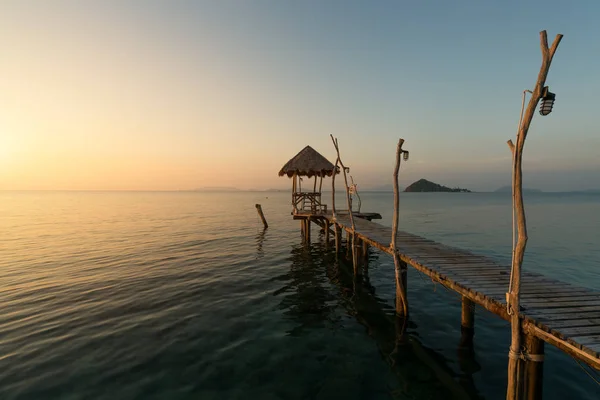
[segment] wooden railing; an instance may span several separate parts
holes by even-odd
[[[293,206],[295,211],[310,211],[314,213],[319,212],[327,212],[327,205],[321,203],[321,193],[317,192],[298,192],[293,194]]]

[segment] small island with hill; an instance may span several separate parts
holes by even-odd
[[[470,193],[471,191],[467,189],[459,188],[451,188],[429,181],[425,179],[421,179],[411,184],[405,188],[404,192],[461,192]]]

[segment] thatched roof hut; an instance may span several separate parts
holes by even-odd
[[[279,172],[279,176],[287,175],[289,177],[293,177],[295,173],[298,176],[306,176],[310,178],[314,176],[317,176],[322,178],[326,176],[332,176],[335,166],[323,156],[311,147],[307,145],[304,149],[286,163]],[[340,172],[338,167],[336,173]]]

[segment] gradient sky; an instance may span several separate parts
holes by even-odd
[[[0,0],[0,189],[147,190],[191,189],[206,186],[235,186],[241,188],[290,187],[289,179],[276,177],[281,166],[308,143],[332,161],[335,153],[328,134],[338,136],[343,158],[361,188],[391,183],[397,138],[404,138],[412,156],[400,172],[403,185],[422,177],[447,185],[488,191],[510,183],[510,153],[505,141],[515,137],[523,90],[534,86],[540,66],[539,30],[547,29],[550,43],[558,32],[564,34],[546,82],[557,96],[554,112],[549,117],[534,116],[524,155],[525,186],[547,190],[600,189],[600,136],[596,117],[600,109],[600,1],[285,1],[281,0],[231,1],[54,1]]]

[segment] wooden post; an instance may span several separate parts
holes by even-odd
[[[336,214],[335,195],[335,179],[337,174],[338,166],[338,161],[336,158],[336,161],[332,175],[332,219],[335,223],[336,219]]]
[[[296,184],[297,177],[296,173],[294,173],[292,179],[293,179],[292,192],[292,198],[293,212],[295,213],[297,210],[295,200],[295,195],[296,191],[297,183]]]
[[[347,246],[351,246],[352,256],[354,271],[358,270],[356,264],[357,260],[355,244],[356,234],[355,236],[356,231],[355,226],[351,205],[351,201],[350,196],[347,175],[347,169],[343,163],[341,159],[338,142],[337,139],[330,135],[331,138],[337,153],[336,166],[337,168],[338,162],[342,168],[344,176],[347,203],[349,216],[351,224],[351,228],[352,238],[351,243],[347,244]]]
[[[543,376],[543,366],[544,346],[544,342],[540,339],[530,334],[525,336],[525,346],[528,360],[526,361],[525,372],[525,400],[542,400]]]
[[[474,317],[475,305],[469,298],[462,296],[461,329],[461,336],[460,347],[463,349],[468,349],[472,348],[473,344],[474,328]]]
[[[396,249],[396,241],[398,228],[399,210],[399,200],[398,175],[401,161],[401,157],[404,151],[402,147],[405,139],[399,139],[396,156],[396,163],[393,176],[394,178],[394,213],[393,220],[392,237],[390,245],[394,260],[395,268],[396,298],[396,314],[399,316],[408,316],[408,304],[406,286],[407,264],[401,261],[401,260]]]
[[[263,213],[262,208],[260,204],[256,204],[255,206],[260,217],[263,223],[265,229],[268,228],[268,224]]]
[[[350,233],[349,231],[346,231],[346,257],[349,258],[352,250],[351,248],[352,246],[352,242],[351,238]]]
[[[362,243],[362,255],[365,266],[367,266],[369,258],[369,246],[367,242],[363,240]]]
[[[326,246],[328,249],[329,245],[329,240],[330,228],[330,224],[329,220],[326,219],[325,222],[325,240]]]
[[[511,344],[509,352],[507,400],[517,400],[519,396],[519,389],[522,385],[522,375],[519,367],[521,350],[521,337],[522,333],[520,317],[520,293],[521,269],[528,238],[522,190],[522,157],[525,140],[537,105],[543,94],[546,78],[555,52],[563,36],[560,34],[556,36],[551,48],[548,47],[547,32],[543,30],[540,34],[540,44],[542,55],[542,63],[536,84],[522,120],[520,121],[515,146],[510,140],[508,143],[513,155],[512,179],[513,183],[513,210],[516,214],[518,239],[513,251],[513,255],[509,288],[507,295],[507,305],[511,321]]]
[[[340,228],[337,223],[334,223],[335,242],[336,252],[337,255],[340,251]]]
[[[305,223],[306,240],[309,244],[311,240],[311,224],[310,217],[308,218],[306,218]]]
[[[363,275],[360,266],[360,252],[362,248],[362,247],[360,243],[360,238],[359,240],[356,234],[352,235],[353,249],[353,260],[354,274],[354,278],[358,278]]]

